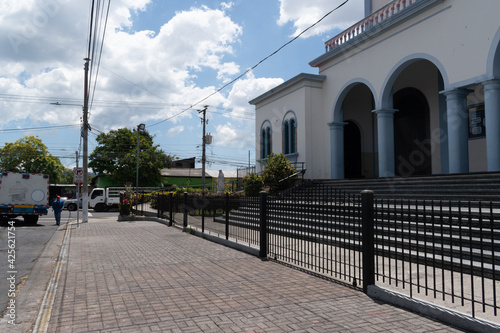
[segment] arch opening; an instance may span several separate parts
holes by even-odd
[[[403,88],[394,94],[394,108],[398,110],[394,116],[394,135],[395,167],[396,175],[404,177],[423,175],[430,175],[432,172],[431,154],[427,146],[430,135],[429,105],[423,93],[415,88]]]

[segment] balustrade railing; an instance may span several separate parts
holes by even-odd
[[[378,10],[371,15],[353,25],[336,36],[326,42],[325,45],[326,52],[332,51],[334,49],[359,36],[364,33],[381,24],[393,17],[400,14],[404,10],[408,9],[418,3],[424,0],[397,0],[390,3],[384,7]]]

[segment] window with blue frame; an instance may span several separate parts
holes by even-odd
[[[272,134],[270,125],[264,125],[262,128],[260,137],[261,143],[261,159],[262,159],[266,158],[270,153],[271,155],[272,139]]]
[[[292,112],[288,112],[285,118],[282,125],[283,145],[283,152],[285,155],[289,154],[293,154],[297,152],[296,131],[296,121]]]

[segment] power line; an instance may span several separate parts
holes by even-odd
[[[105,19],[100,12],[101,5],[99,0],[97,4],[96,16],[101,20],[105,20],[104,24],[103,36],[100,48],[96,47],[96,38],[92,38],[92,26],[94,26],[94,31],[99,34],[101,24],[93,22],[93,15],[91,15],[90,26],[90,32],[88,50],[88,57],[94,57],[97,51],[99,54],[93,88],[88,90],[93,91],[92,100],[92,106],[109,107],[130,107],[136,106],[142,109],[163,109],[168,106],[173,108],[183,106],[178,104],[129,102],[106,100],[94,100],[97,83],[97,75],[101,67],[122,79],[159,98],[166,101],[163,97],[155,94],[141,86],[114,72],[106,68],[100,64],[106,27],[110,5],[110,1],[108,0],[107,12]],[[346,4],[350,0],[345,0],[344,2],[326,14],[320,19],[266,57],[231,81],[221,87],[192,105],[187,105],[180,111],[158,122],[148,126],[149,127],[155,126],[167,121],[187,111],[194,111],[194,107],[237,81],[268,59],[318,24],[328,16],[335,11]],[[13,102],[34,103],[38,103],[43,104],[53,102],[54,100],[64,102],[60,104],[69,103],[75,103],[82,104],[81,100],[71,98],[53,97],[7,94],[0,94],[0,100]],[[255,118],[249,118],[242,116],[232,116],[234,117],[251,120]],[[91,13],[94,11],[94,2],[92,2]],[[224,110],[229,110],[219,107],[214,107],[215,109]],[[250,117],[254,116],[244,112],[242,115],[249,115]],[[91,73],[94,68],[91,61]],[[207,111],[211,113],[224,114],[211,111]]]
[[[97,85],[97,79],[99,71],[100,63],[102,55],[103,45],[106,32],[107,23],[109,14],[110,4],[110,0],[108,0],[108,3],[104,26],[102,33],[101,45],[100,47],[98,60],[97,65],[96,74],[93,91],[92,93],[92,97],[90,105],[90,110],[92,107],[93,103],[95,94],[95,90]],[[96,28],[97,30],[97,26],[96,24]],[[102,21],[102,16],[101,19]]]
[[[0,129],[0,132],[10,132],[19,131],[38,130],[50,130],[58,128],[65,128],[78,126],[80,125],[59,125],[57,126],[52,126],[38,127],[24,128],[6,129]]]
[[[328,16],[346,4],[350,0],[345,0],[345,1],[329,12],[313,24],[304,30],[292,39],[278,48],[278,49],[259,61],[259,62],[250,68],[245,71],[234,79],[230,81],[215,91],[209,94],[195,103],[193,103],[190,107],[179,112],[173,116],[172,116],[147,127],[155,126],[162,123],[191,109],[197,105],[200,104],[221,91],[234,83],[250,72],[252,71],[262,63],[271,57],[296,40],[301,36],[318,24],[322,21]]]

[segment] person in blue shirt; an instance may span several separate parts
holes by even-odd
[[[56,222],[56,225],[60,226],[61,214],[62,210],[64,206],[64,202],[60,200],[60,196],[57,196],[56,200],[52,202],[52,209],[53,209]]]

